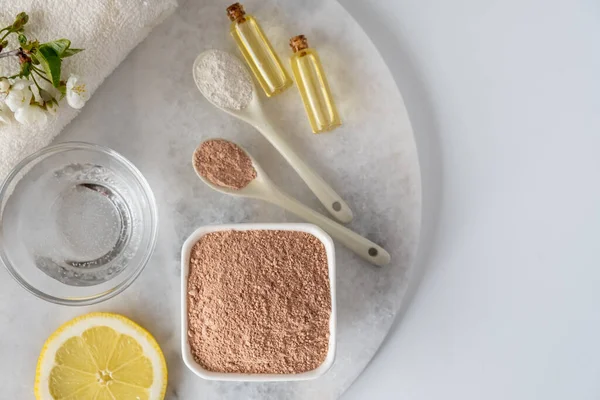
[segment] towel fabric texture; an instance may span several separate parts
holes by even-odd
[[[87,83],[87,87],[92,95],[102,82],[124,59],[130,51],[146,37],[150,30],[174,10],[177,5],[175,0],[1,0],[0,28],[11,24],[18,13],[23,11],[29,14],[29,21],[24,29],[28,39],[38,39],[41,43],[52,40],[64,38],[71,40],[73,48],[83,48],[86,50],[63,61],[63,79],[67,79],[70,73],[79,74]],[[24,126],[15,121],[9,125],[0,125],[0,180],[4,179],[10,170],[24,157],[48,145],[77,114],[78,110],[73,109],[63,100],[56,116],[49,119],[45,126]],[[5,58],[0,60],[0,76],[11,74],[18,70],[18,62]],[[16,48],[14,40],[8,48]]]

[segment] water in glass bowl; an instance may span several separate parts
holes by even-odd
[[[24,165],[19,173],[7,179],[10,183],[3,188],[2,208],[0,216],[0,242],[2,259],[17,279],[29,289],[41,297],[50,296],[50,300],[61,302],[89,302],[95,297],[101,297],[118,287],[131,283],[145,264],[153,250],[156,238],[156,220],[154,199],[146,182],[136,169],[119,155],[107,149],[91,145],[75,144],[49,152]]]
[[[15,224],[16,232],[23,230],[23,235],[19,235],[33,258],[36,267],[51,277],[65,284],[77,286],[95,285],[107,281],[123,270],[136,251],[139,244],[139,238],[134,236],[134,212],[121,193],[127,190],[122,181],[116,177],[113,170],[94,164],[70,164],[58,169],[40,171],[39,180],[46,183],[22,191],[18,185],[7,204],[7,208],[14,202],[14,209],[19,209],[14,218],[7,217],[5,229],[10,229],[10,223]],[[37,229],[32,229],[28,221],[36,221]]]

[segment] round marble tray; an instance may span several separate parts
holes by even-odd
[[[278,127],[299,152],[347,201],[356,215],[350,227],[385,247],[392,255],[392,265],[380,269],[367,264],[342,247],[337,246],[338,330],[336,363],[325,376],[310,382],[252,384],[209,382],[194,376],[183,364],[180,353],[179,294],[179,255],[183,240],[200,225],[236,222],[274,222],[297,221],[294,217],[266,203],[228,197],[212,191],[198,180],[191,166],[191,154],[200,141],[208,137],[224,137],[240,143],[252,153],[275,182],[309,206],[325,212],[309,190],[266,140],[254,129],[213,108],[195,88],[190,70],[197,53],[212,47],[237,52],[228,34],[227,1],[180,1],[180,8],[151,34],[102,85],[77,119],[68,126],[58,141],[83,140],[110,146],[131,160],[144,173],[155,192],[159,206],[160,234],[156,253],[142,275],[128,290],[110,301],[95,306],[75,309],[47,304],[25,292],[0,269],[0,327],[12,326],[3,332],[3,343],[13,343],[3,356],[12,362],[2,364],[1,374],[14,384],[14,399],[29,396],[37,356],[45,338],[65,320],[91,310],[117,311],[139,322],[155,335],[166,355],[169,369],[168,399],[333,399],[339,397],[367,365],[386,335],[401,304],[416,251],[421,219],[421,180],[416,148],[403,100],[383,60],[361,28],[336,1],[245,0],[244,7],[258,18],[287,66],[290,53],[287,42],[291,36],[303,33],[320,53],[345,125],[339,129],[324,135],[312,135],[296,88],[265,102]]]

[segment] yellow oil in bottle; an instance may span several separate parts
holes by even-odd
[[[291,79],[261,28],[254,17],[245,13],[242,4],[236,3],[227,8],[227,12],[231,21],[230,32],[237,44],[245,59],[265,93],[269,97],[280,93],[292,85]]]
[[[295,81],[301,95],[312,129],[314,133],[319,133],[332,130],[341,125],[341,120],[333,100],[330,89],[317,52],[313,49],[308,47],[308,43],[304,35],[294,36],[290,41],[290,45],[294,53],[291,58],[291,66]]]

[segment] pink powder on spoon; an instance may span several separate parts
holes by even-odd
[[[243,149],[231,142],[221,139],[215,139],[203,142],[195,151],[193,161],[195,169],[205,178],[212,183],[219,186],[237,190],[244,188],[253,180],[258,176],[253,166],[252,161]]]

